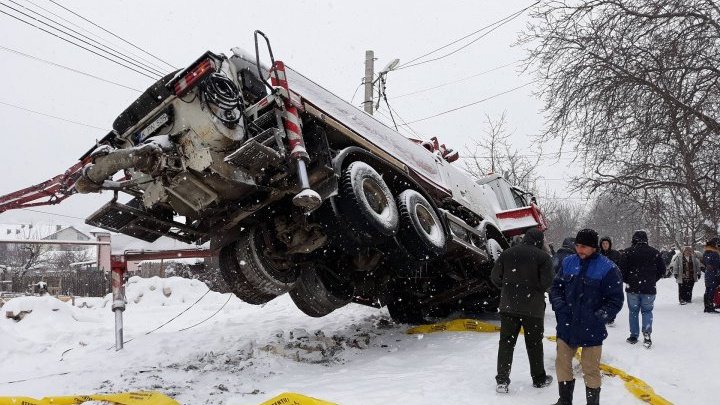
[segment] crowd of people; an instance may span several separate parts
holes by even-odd
[[[708,240],[702,253],[697,252],[689,245],[668,255],[649,245],[647,232],[638,230],[633,234],[631,246],[622,250],[615,250],[609,237],[600,238],[596,231],[589,229],[580,230],[575,237],[565,238],[560,249],[550,255],[545,247],[544,234],[535,228],[525,234],[522,243],[505,250],[496,261],[491,274],[491,281],[502,290],[499,307],[501,327],[497,361],[496,392],[509,393],[510,374],[515,344],[522,327],[534,387],[541,388],[552,385],[553,377],[545,373],[542,341],[544,334],[545,294],[547,293],[556,318],[556,375],[558,382],[559,399],[555,405],[572,405],[575,383],[572,370],[572,358],[581,347],[580,362],[584,379],[587,404],[599,404],[601,382],[600,363],[603,342],[608,336],[606,327],[612,324],[626,301],[629,313],[629,337],[625,340],[630,344],[638,343],[642,332],[643,345],[649,349],[652,345],[653,306],[657,292],[656,284],[662,277],[674,277],[678,285],[679,304],[684,305],[691,302],[694,284],[705,274],[704,313],[713,314],[720,313],[716,308],[716,291],[720,282],[720,238],[714,237]]]

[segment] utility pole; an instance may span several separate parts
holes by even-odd
[[[364,82],[365,86],[364,107],[364,111],[371,115],[373,114],[373,88],[374,66],[374,51],[370,50],[366,50],[365,57],[365,77]]]

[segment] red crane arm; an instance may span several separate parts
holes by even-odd
[[[76,163],[63,173],[43,182],[8,194],[0,197],[0,213],[14,209],[19,209],[36,206],[57,204],[72,195],[76,193],[74,186],[75,182],[82,173],[83,166],[91,160],[87,158]],[[41,201],[37,201],[46,197],[48,200]]]

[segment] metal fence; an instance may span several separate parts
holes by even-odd
[[[102,271],[94,270],[89,271],[67,272],[17,275],[13,275],[12,280],[12,292],[25,292],[32,291],[33,286],[42,281],[47,282],[48,292],[52,295],[91,296],[97,297],[102,296],[110,292],[110,276]]]

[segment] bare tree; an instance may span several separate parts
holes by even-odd
[[[545,2],[532,13],[533,20],[519,40],[529,49],[528,68],[535,68],[545,105],[547,125],[541,139],[575,143],[584,168],[582,175],[575,179],[576,184],[591,191],[620,190],[639,196],[649,193],[674,193],[695,205],[706,234],[716,234],[720,220],[720,123],[717,118],[720,106],[720,8],[713,0],[561,0]]]
[[[466,161],[466,170],[478,179],[490,173],[499,173],[512,184],[530,192],[536,193],[538,177],[536,171],[541,155],[534,162],[513,147],[509,139],[512,134],[508,132],[506,115],[504,111],[496,120],[486,114],[486,127],[483,131],[485,135],[483,138],[474,140],[474,144],[470,147],[466,147],[469,153],[469,157]]]
[[[0,264],[17,272],[23,272],[42,265],[45,263],[43,254],[47,249],[41,245],[33,244],[26,244],[20,243],[24,240],[35,240],[39,239],[39,235],[33,223],[22,225],[16,229],[14,237],[19,243],[11,244],[3,244],[0,248]]]
[[[584,220],[586,226],[596,230],[602,236],[610,236],[613,240],[613,245],[617,248],[623,248],[630,245],[632,234],[637,230],[644,230],[649,231],[651,243],[655,244],[659,243],[657,230],[648,225],[648,217],[649,211],[640,203],[627,194],[616,192],[608,192],[598,196]]]
[[[47,256],[45,260],[49,268],[58,271],[72,271],[71,264],[89,261],[91,259],[91,255],[87,249],[78,250],[70,249],[69,250],[53,251],[49,251],[43,256]]]
[[[641,194],[635,193],[625,198],[633,198],[635,204],[641,206],[646,213],[645,220],[647,227],[653,229],[657,235],[658,242],[667,247],[673,246],[680,250],[684,245],[696,246],[704,241],[704,237],[702,216],[697,206],[691,199],[667,190],[648,190]]]
[[[562,241],[568,237],[574,237],[578,230],[583,226],[582,221],[585,214],[581,205],[568,201],[550,197],[542,200],[542,208],[548,224],[548,228],[545,233],[545,239],[548,243],[552,243],[555,249],[559,248]]]

